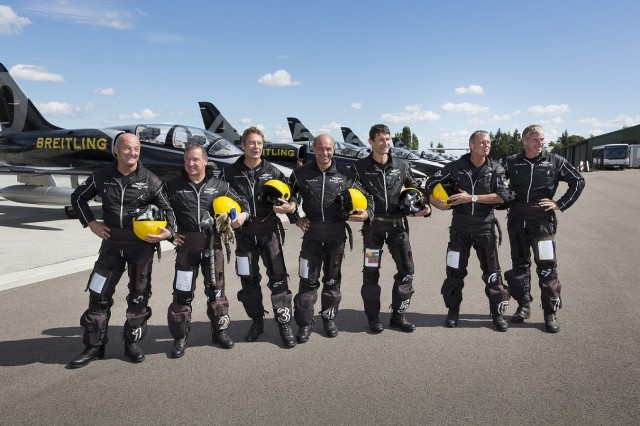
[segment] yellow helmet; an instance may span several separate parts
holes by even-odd
[[[286,200],[290,199],[290,190],[287,184],[279,180],[275,179],[272,179],[265,182],[263,186],[262,191],[259,198],[261,203],[266,207],[271,207],[276,204],[278,198]]]
[[[449,195],[440,182],[433,188],[432,193],[432,195],[436,198],[446,203],[448,203],[449,199]]]
[[[400,211],[405,215],[416,213],[424,208],[426,204],[424,198],[422,194],[419,190],[415,188],[409,187],[402,190],[400,194],[399,207]]]
[[[366,210],[367,206],[367,200],[363,193],[359,189],[355,188],[349,188],[341,192],[338,196],[337,202],[340,210],[348,215],[356,213],[356,210]]]
[[[143,240],[150,234],[161,234],[159,227],[167,227],[167,222],[164,218],[163,212],[155,205],[149,205],[145,210],[133,212],[137,215],[132,220],[132,225],[134,233],[139,239]]]
[[[214,199],[213,204],[214,216],[216,217],[223,213],[230,213],[233,208],[236,214],[241,213],[241,209],[239,204],[231,198],[227,196],[219,196]]]

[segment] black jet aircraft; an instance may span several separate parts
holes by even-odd
[[[184,147],[186,143],[198,143],[206,148],[211,165],[216,169],[225,164],[234,162],[242,153],[235,145],[210,131],[183,125],[153,124],[141,124],[103,128],[63,129],[48,122],[26,96],[4,66],[0,63],[0,120],[2,130],[0,134],[0,173],[16,174],[19,184],[0,189],[0,196],[12,201],[24,203],[63,205],[68,216],[73,216],[73,211],[69,205],[70,195],[78,184],[79,177],[86,176],[113,161],[112,144],[120,134],[127,132],[136,134],[140,138],[142,146],[140,160],[145,166],[164,180],[179,174],[183,168]],[[55,176],[71,176],[71,188],[58,185]]]
[[[305,148],[304,158],[305,162],[315,160],[315,155],[313,152],[313,143],[315,136],[302,124],[300,120],[294,117],[287,117],[289,127],[294,143],[304,144]],[[338,141],[335,141],[334,148],[334,159],[339,163],[349,166],[354,162],[369,155],[368,149]]]
[[[424,159],[422,159],[407,149],[401,148],[396,145],[396,141],[394,139],[394,147],[390,150],[391,155],[397,157],[407,160],[410,164],[412,169],[422,173],[428,177],[432,175],[442,168],[442,164]],[[341,127],[344,140],[357,146],[364,146],[364,144],[350,128],[346,127]]]
[[[241,140],[241,136],[215,105],[210,102],[200,101],[199,104],[204,125],[206,129],[230,141],[237,146],[240,146]],[[263,156],[271,162],[280,165],[291,168],[295,168],[298,159],[304,161],[304,153],[305,149],[304,144],[296,143],[278,143],[268,142],[264,145],[263,152]]]

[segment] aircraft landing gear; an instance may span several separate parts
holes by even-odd
[[[77,219],[77,215],[75,211],[72,206],[65,206],[64,209],[65,215],[70,219]]]

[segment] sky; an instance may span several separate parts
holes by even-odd
[[[446,148],[465,148],[473,130],[513,132],[535,123],[545,127],[547,142],[556,140],[563,132],[589,137],[640,124],[640,3],[636,0],[584,1],[564,0],[440,0],[263,1],[59,0],[29,0],[0,2],[0,60],[48,121],[63,128],[96,128],[138,123],[169,123],[203,127],[197,101],[211,101],[240,132],[248,126],[259,126],[271,142],[292,141],[285,117],[297,117],[313,134],[328,133],[341,142],[341,126],[349,127],[364,141],[372,124],[386,123],[394,134],[407,125],[418,137],[422,150],[441,143]]]

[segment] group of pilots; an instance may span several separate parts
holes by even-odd
[[[320,288],[320,316],[326,337],[338,335],[336,320],[341,299],[341,267],[347,242],[354,244],[349,222],[362,222],[363,247],[363,277],[361,291],[369,332],[382,333],[379,271],[385,243],[395,264],[389,327],[408,333],[417,328],[405,316],[413,294],[414,266],[406,216],[430,216],[432,207],[453,212],[446,258],[446,275],[441,291],[448,311],[445,327],[457,327],[471,247],[477,252],[493,325],[497,331],[509,330],[505,314],[511,297],[519,304],[510,322],[520,324],[531,317],[531,253],[536,266],[546,331],[558,333],[557,311],[562,307],[554,241],[557,225],[555,210],[565,211],[577,200],[584,187],[584,178],[567,160],[544,149],[544,129],[538,125],[531,125],[522,132],[523,150],[500,164],[488,157],[492,143],[487,132],[478,130],[469,137],[469,152],[436,172],[422,188],[413,178],[407,161],[391,155],[392,143],[389,127],[377,123],[369,131],[370,155],[348,168],[333,161],[334,139],[323,133],[312,142],[315,159],[296,168],[288,178],[263,156],[264,133],[254,126],[244,130],[240,144],[245,154],[215,177],[203,145],[187,144],[184,151],[184,169],[179,176],[164,182],[139,162],[140,140],[129,132],[118,137],[113,146],[115,162],[95,172],[74,191],[70,200],[82,225],[102,239],[99,255],[88,280],[89,305],[80,318],[85,349],[68,364],[75,369],[104,357],[115,288],[126,269],[128,276],[126,320],[123,329],[125,357],[136,364],[146,358],[141,346],[152,312],[150,304],[153,255],[160,257],[159,243],[165,239],[177,246],[172,300],[167,309],[167,322],[174,341],[170,356],[180,359],[186,350],[198,274],[202,273],[213,342],[226,350],[235,346],[229,334],[229,303],[225,291],[224,261],[230,258],[230,243],[235,242],[235,269],[242,287],[237,296],[252,322],[244,337],[249,342],[257,340],[264,331],[265,310],[261,285],[260,262],[264,265],[274,318],[285,349],[307,342],[315,325],[314,308]],[[298,264],[299,286],[295,297],[289,287],[289,276],[282,249],[286,233],[278,215],[284,215],[304,232]],[[497,250],[502,234],[493,209],[509,209],[507,228],[510,240],[512,268],[502,276]],[[87,202],[98,196],[102,199],[102,218],[97,220]],[[559,181],[567,182],[567,190],[556,202],[553,198]]]

